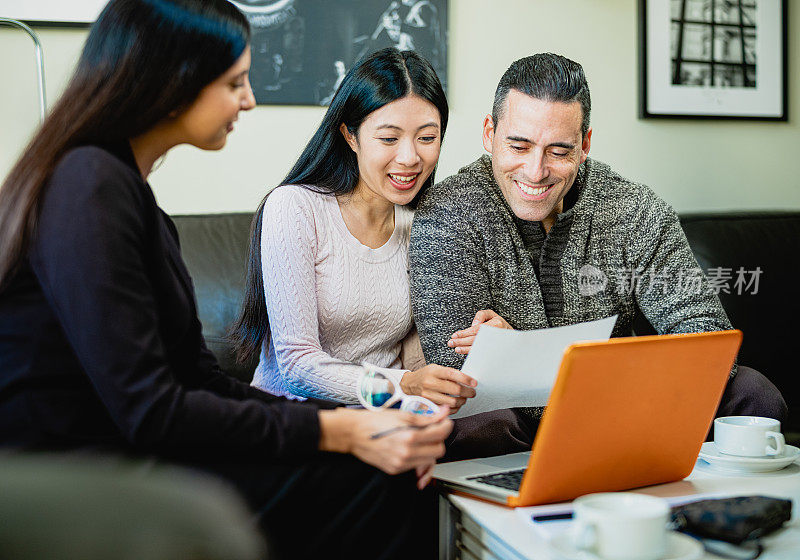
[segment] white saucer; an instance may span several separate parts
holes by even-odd
[[[747,473],[769,472],[782,469],[793,463],[800,455],[800,449],[790,445],[786,445],[783,454],[765,457],[747,457],[727,455],[718,451],[714,442],[704,442],[699,453],[699,458],[710,464],[716,469],[724,471]]]
[[[668,536],[667,553],[659,560],[697,560],[703,556],[703,548],[699,541],[679,532],[669,531]],[[556,556],[564,560],[602,560],[599,556],[589,551],[576,549],[573,544],[571,535],[569,531],[565,531],[554,536],[549,543]]]

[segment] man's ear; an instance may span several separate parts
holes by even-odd
[[[351,134],[344,123],[342,123],[339,128],[341,133],[348,144],[354,152],[357,152],[358,142],[354,135]]]
[[[582,141],[581,150],[581,159],[580,163],[583,163],[587,159],[590,149],[591,144],[592,128],[589,128],[587,132]]]
[[[489,114],[487,114],[484,120],[482,139],[484,148],[487,152],[492,153],[492,148],[494,135],[495,131],[493,117]]]

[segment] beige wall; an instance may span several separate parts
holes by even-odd
[[[637,1],[629,0],[450,0],[450,123],[440,161],[439,178],[445,177],[481,154],[480,133],[483,116],[489,110],[496,81],[512,60],[539,51],[559,52],[584,64],[593,96],[593,156],[613,164],[623,175],[647,183],[680,211],[736,209],[800,208],[800,127],[792,116],[800,109],[800,33],[800,9],[790,9],[789,61],[790,123],[637,120]],[[176,147],[150,179],[160,203],[170,213],[218,212],[254,209],[264,192],[285,174],[323,115],[321,107],[259,107],[242,117],[224,152],[204,153],[190,147]],[[38,121],[31,42],[19,32],[0,27],[0,175],[4,176]],[[79,53],[86,31],[39,29],[44,44],[50,104],[57,97]]]

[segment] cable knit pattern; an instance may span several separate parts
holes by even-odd
[[[272,192],[265,203],[262,225],[261,250],[262,269],[271,333],[270,341],[262,346],[260,361],[254,376],[253,385],[273,393],[289,396],[322,398],[347,403],[357,403],[355,387],[362,360],[400,373],[400,343],[412,327],[408,273],[408,247],[412,212],[404,207],[395,206],[395,229],[389,240],[381,248],[373,249],[362,245],[347,229],[335,197],[317,193],[296,185],[285,185]]]

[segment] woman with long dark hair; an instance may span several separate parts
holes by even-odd
[[[323,554],[371,557],[406,557],[435,544],[435,511],[430,493],[410,492],[415,484],[424,487],[452,424],[442,414],[426,419],[397,411],[352,411],[323,403],[296,403],[255,389],[225,376],[203,341],[189,276],[181,258],[175,227],[158,205],[146,180],[155,162],[175,145],[188,144],[207,150],[222,149],[239,113],[255,106],[249,83],[249,28],[243,15],[226,0],[111,0],[93,26],[70,84],[0,188],[0,447],[69,452],[91,450],[161,458],[210,471],[231,480],[256,511],[279,557],[315,557]]]
[[[422,396],[456,411],[474,392],[475,381],[462,372],[432,364],[405,368],[401,358],[402,342],[412,329],[408,274],[408,247],[412,210],[421,194],[432,183],[448,118],[448,105],[440,82],[430,64],[416,53],[388,47],[359,61],[345,76],[319,127],[280,186],[267,195],[254,219],[244,305],[233,337],[241,360],[260,355],[253,384],[268,391],[289,396],[323,398],[345,403],[358,403],[356,387],[363,361],[391,371],[405,393]]]

